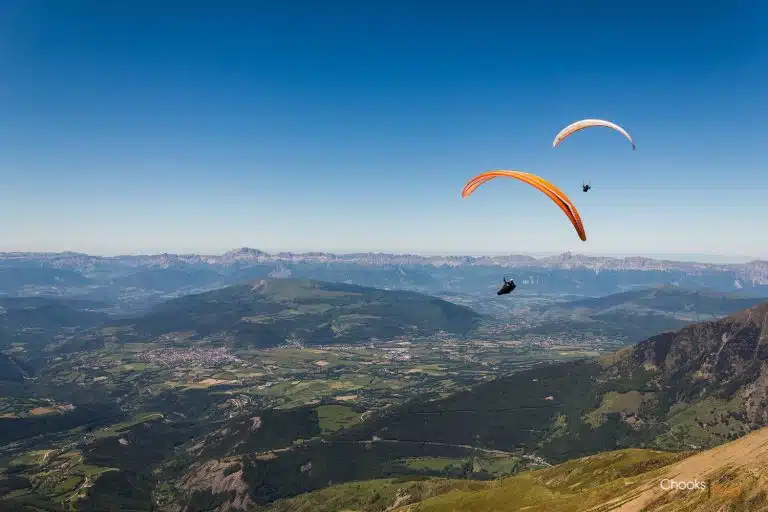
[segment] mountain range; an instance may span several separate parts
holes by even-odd
[[[580,255],[568,252],[558,255],[537,258],[527,255],[485,256],[425,256],[410,254],[365,253],[337,254],[320,252],[300,253],[283,252],[271,254],[254,248],[239,248],[220,255],[172,254],[109,256],[97,256],[74,252],[52,253],[8,252],[0,254],[1,266],[19,266],[36,267],[44,264],[53,268],[76,270],[85,273],[96,273],[108,265],[138,268],[169,268],[198,265],[217,266],[230,266],[243,264],[284,262],[289,263],[348,263],[366,266],[407,265],[452,266],[496,266],[506,268],[544,268],[573,269],[582,268],[601,271],[620,270],[701,272],[710,271],[731,271],[739,274],[742,279],[768,285],[768,261],[756,260],[747,263],[725,264],[662,260],[636,256],[622,258]]]
[[[430,294],[451,293],[482,296],[493,294],[503,275],[515,278],[518,285],[517,294],[572,294],[584,297],[606,295],[643,287],[671,284],[691,288],[707,287],[717,291],[749,293],[753,295],[768,294],[768,261],[757,261],[741,264],[713,264],[657,260],[640,257],[618,258],[585,256],[568,253],[540,258],[521,255],[473,257],[469,256],[425,256],[366,253],[352,254],[307,253],[303,254],[284,253],[270,254],[256,249],[242,248],[218,256],[169,254],[107,257],[73,253],[0,253],[0,292],[9,295],[75,296],[118,303],[134,311],[175,296],[218,288],[255,279],[290,277],[347,283],[380,288],[406,289]]]

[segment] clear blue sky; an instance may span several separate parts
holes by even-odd
[[[156,1],[5,0],[0,17],[0,250],[72,250],[106,254],[146,252],[221,252],[240,245],[272,250],[378,251],[469,254],[574,251],[585,253],[721,253],[768,257],[768,92],[768,40],[765,2],[735,0],[618,2],[614,0],[435,3],[406,1]],[[508,179],[488,183],[466,200],[458,194],[468,178],[499,167],[543,174],[569,193],[583,215],[589,241],[581,243],[563,214],[539,192]],[[618,134],[604,128],[578,133],[553,150],[552,138],[566,124],[585,117],[609,118],[625,127],[637,141],[637,152]],[[582,194],[581,180],[592,180],[593,191]]]

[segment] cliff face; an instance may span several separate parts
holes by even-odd
[[[665,378],[681,377],[696,372],[699,379],[714,382],[724,382],[743,372],[748,366],[768,359],[768,335],[765,331],[768,317],[768,301],[741,312],[715,321],[698,323],[673,332],[664,333],[650,338],[636,345],[628,359],[616,366],[628,372],[640,366],[660,371]]]
[[[630,351],[625,351],[614,365],[605,370],[609,380],[629,379],[647,389],[666,395],[665,400],[671,405],[682,402],[689,403],[708,397],[723,399],[736,399],[742,404],[749,423],[762,424],[768,422],[768,302],[716,321],[695,324],[677,331],[655,336],[638,344]]]

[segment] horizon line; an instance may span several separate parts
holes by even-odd
[[[560,252],[554,251],[542,251],[507,253],[496,252],[492,253],[464,253],[392,252],[363,250],[353,251],[339,251],[307,250],[299,251],[281,250],[272,252],[247,246],[243,246],[219,253],[191,252],[142,252],[109,254],[91,253],[67,250],[61,251],[0,251],[0,257],[14,255],[47,255],[52,256],[69,254],[110,259],[138,257],[181,256],[216,257],[222,257],[228,254],[246,251],[255,251],[270,256],[292,255],[297,256],[318,255],[322,254],[335,256],[374,255],[401,257],[409,256],[427,259],[444,258],[469,258],[528,257],[538,260],[545,259],[555,256],[562,256],[569,255],[579,257],[616,259],[641,258],[658,261],[686,263],[717,264],[741,264],[753,262],[767,261],[758,257],[737,254],[685,252],[623,252],[619,251],[611,252],[596,252],[592,253],[567,251]],[[714,258],[733,261],[710,262],[691,259],[670,259],[677,257],[693,257]]]

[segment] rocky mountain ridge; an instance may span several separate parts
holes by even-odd
[[[733,272],[741,279],[754,284],[768,284],[768,261],[757,260],[741,264],[720,264],[651,259],[644,257],[632,257],[620,258],[582,255],[569,252],[558,255],[539,258],[526,255],[484,256],[424,256],[412,254],[365,253],[336,254],[320,252],[298,253],[285,252],[269,253],[256,249],[243,247],[220,255],[176,254],[98,256],[72,252],[52,253],[14,252],[0,253],[0,266],[48,266],[54,268],[93,271],[104,265],[117,265],[136,268],[168,268],[192,266],[234,266],[283,262],[288,263],[353,264],[372,267],[394,265],[422,265],[438,267],[485,266],[508,268],[585,269],[601,272],[606,271],[674,271],[695,274],[710,272]]]

